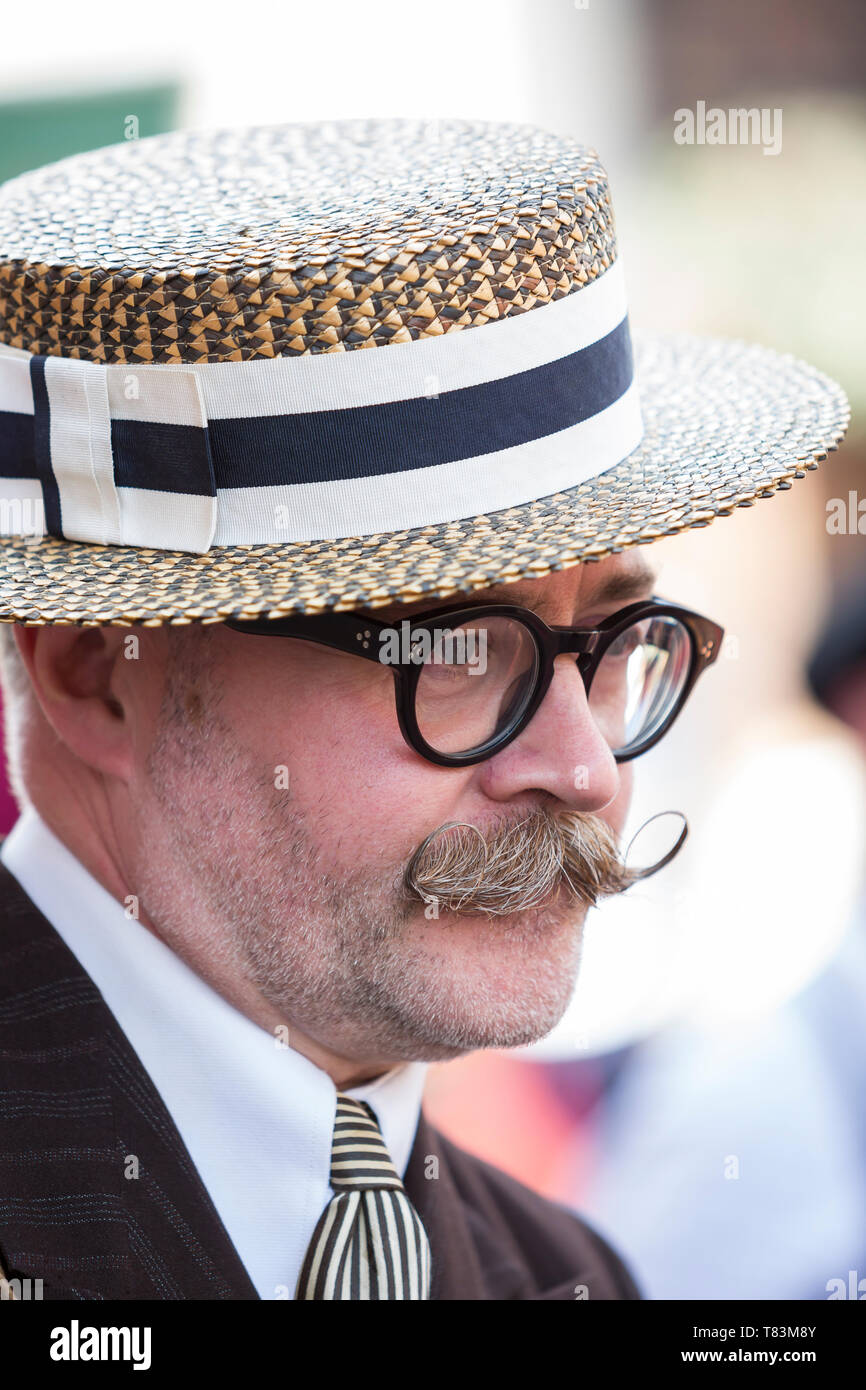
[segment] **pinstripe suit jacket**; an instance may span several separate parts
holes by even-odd
[[[42,1279],[45,1300],[254,1300],[258,1297],[170,1116],[146,1071],[87,973],[7,869],[0,862],[0,1264],[8,1278]],[[422,1116],[404,1182],[429,1234],[433,1259],[432,1298],[445,1300],[632,1299],[640,1296],[624,1265],[600,1236],[578,1218],[453,1145]],[[138,1178],[127,1177],[129,1155],[139,1159]]]

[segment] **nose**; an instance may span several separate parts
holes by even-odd
[[[506,801],[529,790],[546,790],[561,803],[561,809],[599,813],[617,798],[621,785],[620,772],[609,746],[590,713],[584,684],[574,656],[559,656],[554,663],[554,675],[544,699],[527,726],[508,746],[479,766],[482,790],[490,799]]]

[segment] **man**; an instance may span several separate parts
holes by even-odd
[[[426,1123],[420,1103],[426,1063],[541,1038],[562,1015],[574,986],[586,908],[634,881],[617,845],[627,807],[631,761],[666,733],[722,639],[716,623],[653,596],[653,572],[634,546],[782,487],[841,438],[846,410],[838,388],[810,368],[743,346],[674,342],[644,354],[639,403],[605,175],[591,150],[530,127],[451,121],[420,145],[423,124],[389,119],[160,137],[63,161],[0,190],[4,348],[0,353],[6,490],[22,504],[41,503],[48,533],[4,540],[0,614],[16,627],[4,644],[10,763],[24,813],[2,848],[0,1258],[8,1278],[41,1278],[49,1298],[614,1299],[639,1296],[623,1263],[588,1225],[447,1142]]]

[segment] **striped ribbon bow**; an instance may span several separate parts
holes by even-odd
[[[365,1103],[338,1092],[332,1148],[331,1184],[336,1192],[320,1218],[305,1257],[296,1292],[296,1299],[313,1300],[421,1300],[430,1298],[431,1255],[428,1237],[392,1162],[372,1109]]]

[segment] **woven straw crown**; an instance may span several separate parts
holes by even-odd
[[[607,179],[595,153],[548,133],[502,124],[370,120],[172,135],[100,149],[8,182],[0,202],[0,321],[3,343],[35,353],[56,354],[102,362],[149,363],[216,362],[382,346],[455,331],[533,308],[575,291],[609,267],[616,253]]]

